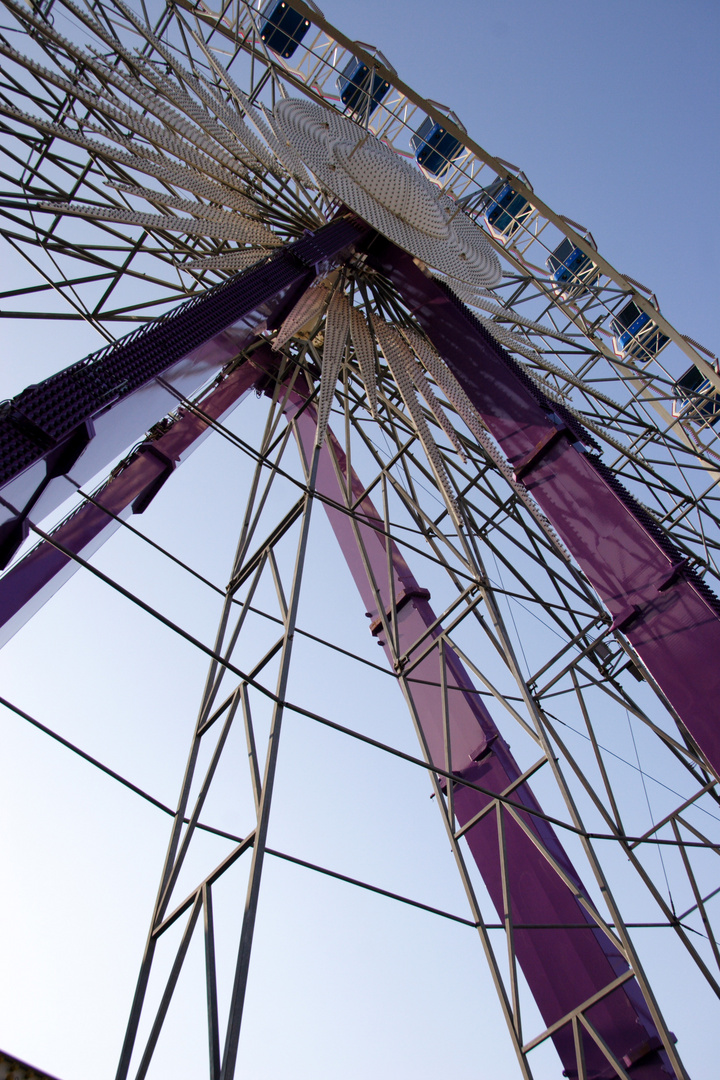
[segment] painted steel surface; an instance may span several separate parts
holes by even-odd
[[[148,430],[150,426],[177,405],[177,397],[194,393],[249,344],[262,325],[279,318],[318,273],[326,273],[335,260],[368,230],[356,220],[343,217],[279,251],[276,256],[180,306],[168,316],[19,394],[0,414],[0,567],[6,565],[27,534],[24,518],[33,509],[37,521],[74,493],[64,476],[69,470],[80,484],[88,481]]]
[[[205,396],[199,404],[199,412],[182,410],[177,420],[162,436],[144,441],[132,455],[120,472],[113,476],[94,497],[94,502],[85,502],[50,534],[50,539],[39,543],[0,578],[0,648],[60,589],[80,565],[71,555],[79,555],[86,560],[110,537],[131,514],[142,512],[175,468],[190,456],[210,432],[212,421],[222,421],[256,383],[265,376],[247,360]]]
[[[515,470],[542,509],[612,615],[614,628],[623,632],[715,771],[720,773],[720,725],[717,718],[720,699],[720,602],[696,575],[687,568],[679,551],[592,451],[595,444],[570,417],[557,414],[561,411],[526,377],[517,363],[486,333],[466,307],[436,281],[426,276],[400,248],[381,240],[371,248],[370,261],[391,279],[433,344],[458,379]]]
[[[350,485],[358,507],[354,518],[326,504],[330,520],[377,635],[391,663],[395,659],[387,641],[388,620],[397,619],[399,670],[427,648],[412,675],[428,684],[413,690],[413,704],[430,760],[439,770],[452,771],[477,787],[454,785],[454,806],[459,825],[465,825],[507,790],[509,802],[503,811],[504,847],[499,842],[497,805],[467,832],[468,843],[499,915],[512,921],[516,956],[548,1028],[597,997],[584,1013],[635,1078],[665,1080],[669,1066],[657,1046],[658,1035],[646,1004],[624,958],[590,916],[580,899],[586,893],[553,828],[539,816],[541,810],[457,655],[446,646],[447,682],[450,705],[451,757],[447,760],[442,713],[439,652],[428,646],[442,635],[426,591],[419,585],[398,548],[384,536],[382,521],[354,472]],[[636,597],[653,602],[652,619],[675,610],[683,588],[712,612],[712,607],[673,559],[673,552],[641,519],[630,499],[577,444],[583,433],[541,401],[512,360],[482,332],[472,316],[398,250],[387,244],[383,256],[426,332],[463,385],[510,460],[588,574],[626,634],[646,624],[646,613],[629,606]],[[160,483],[172,462],[182,457],[181,441],[202,434],[176,426],[138,457],[137,468],[112,490],[119,513]],[[341,447],[331,436],[320,453],[317,490],[343,507],[347,466]],[[316,438],[315,408],[303,408],[310,393],[295,389],[289,404],[308,456]],[[278,359],[267,348],[254,354],[255,370],[237,369],[239,395],[265,370],[274,370]],[[89,507],[83,529],[76,531],[71,550],[81,551],[103,531],[97,509]],[[568,1021],[552,1037],[568,1072],[575,1069],[573,1034]],[[608,1067],[599,1049],[586,1046],[587,1075],[601,1077]],[[47,564],[54,574],[63,572],[54,554]],[[388,553],[392,568],[392,586],[388,580]],[[632,574],[632,594],[625,583]]]
[[[548,1027],[561,1021],[595,996],[600,999],[584,1013],[620,1061],[629,1067],[633,1080],[668,1080],[674,1073],[664,1052],[648,1007],[625,959],[589,914],[579,898],[588,895],[553,828],[547,823],[527,781],[517,784],[522,773],[455,651],[445,644],[451,760],[447,763],[441,693],[441,664],[437,646],[412,671],[412,703],[431,762],[481,788],[454,785],[454,804],[458,825],[464,826],[493,802],[493,796],[505,793],[522,824],[508,810],[503,811],[509,910],[517,959]],[[355,472],[350,471],[350,486],[356,509],[352,517],[341,508],[346,506],[347,461],[339,444],[330,431],[321,453],[316,483],[328,517],[371,621],[370,626],[382,642],[390,664],[398,669],[382,625],[382,614],[397,616],[397,652],[410,663],[442,635],[426,590],[417,582],[398,547],[385,535],[383,522]],[[503,888],[503,853],[499,841],[497,805],[466,833],[468,843],[501,921],[506,917]],[[286,411],[295,421],[309,461],[316,436],[316,410],[306,404],[309,393],[296,384]],[[552,1037],[568,1076],[578,1075],[573,1032],[569,1018]],[[588,1077],[599,1078],[614,1075],[603,1053],[586,1038],[585,1057]],[[388,574],[388,551],[392,570],[392,586]]]

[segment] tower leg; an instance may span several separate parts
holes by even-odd
[[[323,446],[316,486],[372,624],[403,689],[428,763],[440,772],[438,795],[445,794],[444,813],[454,845],[464,836],[506,930],[510,952],[511,989],[502,999],[516,1045],[523,1047],[515,962],[521,967],[548,1029],[538,1040],[552,1038],[568,1076],[599,1076],[617,1061],[640,1065],[630,1075],[656,1080],[666,1080],[668,1070],[680,1080],[686,1075],[625,935],[615,932],[600,915],[478,694],[429,603],[429,592],[420,586],[390,535],[389,522],[381,517],[330,431]],[[297,382],[286,409],[294,420],[305,457],[309,457],[316,440],[316,412],[307,402],[310,392]]]
[[[424,275],[409,256],[388,241],[378,240],[371,249],[370,262],[391,280],[437,350],[453,372],[514,469],[571,552],[613,617],[613,629],[624,633],[676,713],[699,746],[716,775],[720,776],[720,728],[717,723],[717,702],[720,698],[720,601],[686,565],[681,553],[597,457],[582,445],[597,446],[577,421],[533,385],[520,367],[476,321],[469,310],[437,281]]]

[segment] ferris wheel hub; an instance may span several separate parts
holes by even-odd
[[[286,138],[323,185],[382,234],[409,253],[452,278],[477,287],[490,287],[499,283],[501,272],[499,262],[482,230],[445,195],[371,132],[361,128],[348,118],[318,104],[296,99],[286,99],[275,105],[274,116]]]

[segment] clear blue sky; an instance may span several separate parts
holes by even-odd
[[[718,353],[718,224],[718,5],[704,0],[513,2],[501,4],[322,0],[326,18],[351,37],[379,46],[410,86],[454,109],[475,139],[488,150],[519,165],[547,204],[591,229],[602,253],[619,269],[654,289],[669,321]],[[166,820],[5,713],[0,718],[5,774],[1,797],[6,828],[0,855],[10,874],[3,897],[6,935],[0,954],[7,975],[0,990],[0,1046],[67,1080],[104,1080],[111,1075],[166,840]],[[256,953],[259,988],[271,982],[276,1014],[252,1013],[251,1080],[387,1077],[423,1080],[452,1065],[456,1075],[501,1080],[514,1075],[507,1053],[486,1030],[501,1025],[475,941],[465,948],[468,930],[447,925],[439,929],[426,917],[348,892],[339,907],[330,887],[296,893],[297,878],[277,864],[267,874],[275,923],[260,926]],[[80,576],[0,658],[4,694],[167,802],[175,797],[205,663],[103,589]],[[334,762],[324,802],[312,777],[288,774],[288,785],[305,818],[286,812],[280,835],[287,849],[304,851],[308,828],[320,838],[316,848],[329,863],[462,914],[466,913],[424,779],[381,771],[374,757],[311,729],[290,736]],[[227,488],[236,460],[222,448],[208,448],[187,464],[182,488],[147,513],[144,524],[222,585],[238,521]],[[218,605],[119,537],[99,565],[144,589],[171,616],[209,640]],[[4,325],[2,398],[91,350],[92,336],[60,323],[46,328],[30,323],[15,330]],[[679,996],[667,1019],[683,1038],[682,1049],[694,1080],[713,1076],[707,1045],[693,1035],[692,1003]],[[320,553],[314,566],[329,598],[343,595],[347,575]],[[350,788],[363,817],[334,835],[331,819]],[[316,695],[330,713],[347,694],[341,670]],[[365,624],[342,628],[349,646],[368,652]],[[313,973],[321,957],[335,982],[320,988],[320,1016]],[[381,734],[385,705],[379,685],[367,689]],[[191,1057],[172,1063],[173,1080],[195,1078]],[[412,737],[391,720],[392,740],[412,751]],[[119,632],[110,646],[96,627],[111,624]],[[325,613],[321,598],[312,616],[319,625]],[[171,643],[179,662],[165,665]],[[538,1080],[559,1075],[549,1064]]]

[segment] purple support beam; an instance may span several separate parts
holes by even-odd
[[[274,254],[269,260],[192,299],[158,320],[35,386],[29,387],[0,410],[0,569],[6,565],[27,534],[26,516],[32,509],[38,521],[74,493],[63,475],[71,470],[77,482],[86,483],[178,403],[173,391],[189,397],[248,345],[262,325],[278,320],[318,273],[324,273],[369,231],[359,220],[345,215]]]
[[[493,795],[509,791],[512,802],[537,813],[517,812],[526,829],[507,811],[503,811],[509,906],[516,957],[548,1028],[593,998],[599,999],[583,1012],[634,1080],[665,1080],[674,1075],[641,989],[623,957],[586,911],[577,895],[588,895],[552,827],[538,815],[541,810],[527,782],[517,783],[522,774],[456,653],[446,644],[445,650],[452,772],[486,791],[454,785],[454,807],[459,826],[465,825],[492,802]],[[353,516],[332,506],[346,507],[347,460],[337,441],[329,434],[318,466],[317,491],[330,501],[324,507],[365,606],[392,666],[394,658],[382,626],[381,613],[397,612],[397,653],[409,663],[443,633],[429,602],[429,593],[419,585],[397,546],[384,536],[383,523],[356,474],[351,470],[351,496],[356,508]],[[439,649],[434,647],[413,670],[413,702],[432,763],[449,772],[445,748]],[[495,808],[469,829],[466,839],[501,920],[505,919],[502,854]],[[310,393],[296,384],[286,411],[295,419],[308,461],[311,455],[316,433],[316,409],[305,404]],[[572,1024],[568,1019],[552,1037],[568,1077],[578,1077]],[[611,1077],[616,1074],[594,1042],[585,1034],[584,1047],[588,1080]],[[392,589],[388,574],[388,551],[392,568]],[[619,979],[626,980],[608,990]]]
[[[389,277],[441,356],[454,373],[525,486],[530,491],[612,615],[614,627],[628,639],[716,773],[720,776],[720,725],[717,718],[720,695],[720,601],[688,567],[681,553],[589,448],[599,449],[590,436],[528,380],[521,368],[447,289],[421,272],[410,257],[389,242],[379,239],[371,247],[369,262]]]
[[[626,963],[590,918],[575,894],[584,894],[583,886],[552,828],[537,815],[541,811],[527,782],[519,784],[520,771],[455,652],[447,646],[445,652],[451,735],[451,768],[457,775],[484,789],[485,793],[455,784],[454,805],[459,826],[465,826],[492,801],[492,794],[511,790],[511,801],[536,813],[517,812],[525,827],[556,864],[559,874],[513,817],[503,810],[508,889],[516,955],[548,1027],[630,972]],[[361,549],[350,516],[327,505],[329,518],[371,619],[371,628],[379,637],[391,662],[393,657],[383,634],[381,610],[388,612],[394,594],[399,636],[398,650],[410,663],[419,650],[440,636],[427,591],[419,586],[398,548],[389,543],[394,586],[391,594],[387,571],[387,549],[381,520],[356,475],[351,473],[352,496],[360,502],[356,517]],[[635,1080],[667,1080],[666,1056],[657,1050],[659,1037],[635,979],[628,978],[585,1012]],[[100,494],[97,501],[120,516],[145,506],[175,465],[183,460],[208,430],[203,419],[188,411],[162,437],[144,444]],[[0,581],[0,601],[7,629],[54,592],[75,563],[48,544],[41,544]],[[447,770],[440,690],[440,659],[435,648],[413,670],[414,677],[427,683],[413,697],[432,763]],[[277,356],[262,348],[202,400],[202,411],[211,419],[221,419],[253,384],[277,370]],[[469,829],[467,840],[500,917],[504,919],[503,870],[495,810]],[[63,546],[76,553],[89,554],[112,532],[115,521],[88,503],[53,535]],[[331,437],[321,456],[317,490],[343,506],[346,460],[337,442]],[[569,1022],[552,1036],[569,1076],[576,1075],[573,1035]],[[589,1078],[608,1076],[607,1063],[597,1048],[586,1039],[585,1052]],[[309,453],[315,437],[315,410],[310,406],[297,415],[298,430]],[[288,411],[296,415],[310,393],[295,390]],[[379,586],[377,595],[370,583],[372,577]]]
[[[211,422],[221,422],[239,403],[249,390],[266,377],[263,369],[247,359],[196,403],[198,411],[180,408],[178,418],[164,434],[145,440],[132,454],[123,467],[95,494],[93,503],[85,502],[71,515],[53,530],[51,537],[62,548],[87,560],[120,526],[118,518],[125,520],[133,513],[142,513],[174,470],[194,452],[211,430]],[[42,540],[0,578],[0,648],[58,591],[80,565],[48,541]]]

